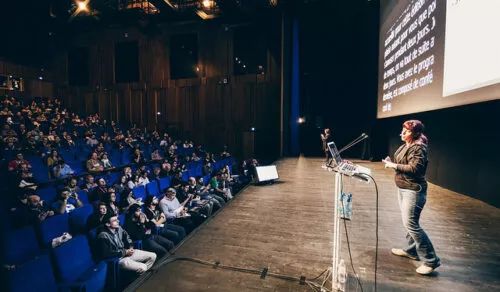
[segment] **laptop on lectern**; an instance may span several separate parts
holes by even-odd
[[[356,165],[346,161],[343,161],[337,148],[334,142],[328,142],[327,145],[335,163],[335,166],[336,170],[346,175],[353,176],[353,175],[364,174],[371,174],[371,170],[368,168],[362,166]]]

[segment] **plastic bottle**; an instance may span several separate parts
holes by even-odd
[[[341,219],[345,217],[345,212],[344,208],[345,204],[345,195],[346,194],[342,193],[339,198],[338,207],[338,213]]]
[[[337,285],[337,289],[340,291],[346,291],[347,275],[345,260],[341,259],[339,264],[338,265],[338,270]]]
[[[349,192],[346,198],[346,219],[352,220],[352,194],[350,193]]]

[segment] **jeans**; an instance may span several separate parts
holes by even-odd
[[[419,192],[411,190],[398,188],[398,200],[402,215],[403,224],[406,230],[406,237],[409,245],[404,249],[408,254],[419,257],[422,262],[426,265],[434,268],[440,265],[440,259],[436,254],[433,245],[425,232],[419,224],[420,215],[426,202],[427,192],[423,191]]]
[[[143,249],[154,253],[157,255],[157,258],[161,258],[170,250],[174,247],[174,243],[168,239],[160,235],[153,235],[143,239]]]
[[[168,239],[173,242],[176,246],[186,235],[186,230],[181,226],[170,224],[165,223],[165,227],[161,228],[159,232],[162,236]]]

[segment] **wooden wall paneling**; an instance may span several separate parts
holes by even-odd
[[[128,92],[129,92],[127,88],[117,88],[116,93],[116,101],[117,105],[119,105],[117,110],[118,120],[120,123],[127,124],[130,122],[128,113],[130,108],[129,104],[130,102],[130,97],[128,96]]]
[[[137,124],[137,126],[139,126],[143,124],[143,93],[141,90],[132,90],[131,93],[131,106],[130,110],[131,116],[131,124]]]
[[[101,86],[102,84],[101,78],[102,74],[102,56],[101,52],[102,50],[99,45],[93,45],[88,47],[88,63],[87,63],[89,75],[89,84],[92,88],[96,88],[96,86]]]
[[[148,39],[144,38],[145,37],[141,37],[137,40],[138,50],[138,70],[139,82],[143,82],[150,83],[151,81],[151,74],[150,70],[151,60],[151,50]]]
[[[161,88],[163,85],[163,80],[165,80],[165,74],[164,70],[165,62],[165,58],[164,51],[159,38],[157,38],[148,41],[148,46],[149,44],[148,50],[144,52],[148,59],[149,67],[150,65],[149,72],[148,83],[150,87],[157,88]]]
[[[168,90],[167,88],[163,88],[158,91],[159,94],[158,99],[158,111],[161,113],[158,117],[158,125],[159,129],[165,129],[166,126],[168,121],[168,113],[167,104],[168,94]]]
[[[85,108],[85,114],[87,115],[91,114],[95,112],[94,95],[92,92],[86,92],[85,94],[84,92]]]
[[[110,101],[111,95],[110,97],[110,92],[106,90],[107,91],[103,91],[96,93],[97,99],[98,111],[97,111],[100,115],[102,119],[105,119],[109,121],[111,118],[111,112],[112,110]]]
[[[99,61],[101,65],[100,68],[100,78],[101,84],[105,87],[109,87],[115,85],[115,63],[114,44],[113,40],[106,40],[100,44],[99,49],[99,57],[100,55]]]

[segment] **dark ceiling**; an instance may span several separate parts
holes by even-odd
[[[88,0],[92,15],[85,14],[73,15],[77,7],[77,1],[87,1],[85,0],[11,0],[2,5],[0,13],[0,23],[5,34],[3,44],[0,48],[0,56],[16,62],[32,65],[41,65],[49,60],[48,56],[62,43],[66,42],[67,37],[85,29],[95,29],[96,25],[104,25],[120,23],[129,24],[141,22],[142,25],[153,23],[176,22],[192,20],[203,21],[196,12],[203,10],[216,19],[228,22],[246,21],[286,9],[291,9],[295,6],[320,0],[218,0],[212,1],[213,8],[205,9],[203,0],[152,0],[148,1],[136,0]],[[149,2],[153,5],[154,11],[142,8]]]

